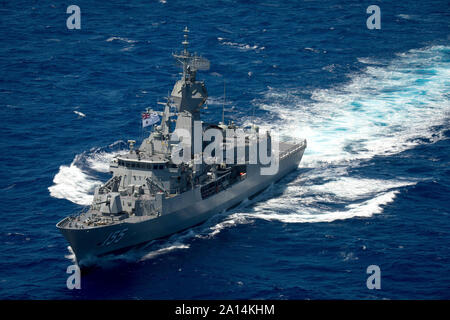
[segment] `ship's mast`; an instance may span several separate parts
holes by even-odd
[[[195,75],[197,70],[208,70],[210,66],[210,62],[206,59],[202,57],[195,54],[191,54],[188,50],[189,41],[188,40],[189,29],[186,26],[183,31],[184,33],[184,39],[182,43],[184,48],[182,52],[173,54],[174,58],[181,64],[183,71],[183,78],[186,82],[188,80],[195,81]]]
[[[189,44],[188,40],[188,36],[189,30],[186,25],[184,31],[183,29],[184,35],[184,40],[182,43],[182,44],[184,47],[184,55],[182,56],[183,72],[183,79],[187,80],[187,76],[188,70],[187,71],[188,65],[188,59],[190,56],[190,55],[187,48]]]
[[[182,78],[177,81],[174,86],[171,93],[171,99],[178,112],[176,122],[176,129],[183,129],[191,134],[191,146],[193,146],[193,130],[195,121],[201,121],[200,111],[208,96],[204,82],[196,80],[196,74],[198,70],[209,70],[210,64],[208,60],[196,54],[190,53],[188,49],[189,42],[188,39],[189,30],[186,26],[183,31],[184,33],[184,38],[182,42],[183,48],[181,52],[172,54],[183,70]]]
[[[225,79],[224,82],[224,95],[223,99],[222,112],[222,124],[225,124],[224,116],[225,110],[226,89],[225,88]]]

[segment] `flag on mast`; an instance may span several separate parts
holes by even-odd
[[[151,112],[153,113],[147,112],[146,112],[142,114],[142,126],[143,128],[154,124],[160,121],[159,115],[157,113]]]

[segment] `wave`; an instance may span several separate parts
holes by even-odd
[[[127,46],[119,50],[122,52],[130,51],[135,49],[135,44],[139,41],[122,37],[118,37],[114,36],[107,39],[106,42],[116,42],[129,44],[129,46]]]
[[[60,166],[59,171],[55,176],[53,180],[54,185],[48,188],[51,196],[61,199],[66,199],[80,205],[89,205],[93,199],[93,192],[96,187],[101,185],[101,181],[96,180],[85,173],[75,164],[77,162],[79,155],[77,155],[70,166]]]
[[[53,179],[53,185],[48,188],[51,196],[60,199],[66,199],[74,203],[85,206],[90,205],[93,199],[93,193],[95,188],[99,186],[104,182],[99,177],[97,173],[104,173],[108,172],[109,164],[112,159],[117,155],[124,152],[127,144],[123,141],[117,141],[106,147],[94,148],[89,151],[76,155],[74,159],[70,165],[61,165],[58,172]]]
[[[360,204],[354,204],[348,205],[347,210],[324,212],[311,212],[284,214],[274,213],[273,207],[269,208],[269,210],[253,213],[243,213],[239,216],[250,218],[257,218],[265,220],[274,220],[286,223],[308,223],[331,222],[338,220],[343,220],[358,217],[369,217],[374,214],[381,213],[383,210],[381,206],[389,203],[393,201],[395,197],[396,191],[391,191],[393,192],[384,193],[364,202]]]
[[[363,57],[359,57],[361,58],[357,58],[357,61],[363,64],[374,65],[383,65],[383,63],[379,61],[372,59],[374,58]]]
[[[116,37],[114,36],[109,38],[105,41],[108,42],[119,41],[131,44],[137,42],[137,40],[134,40],[122,37]]]
[[[279,119],[272,124],[265,122],[258,124],[264,128],[270,128],[284,137],[291,138],[307,137],[308,145],[304,160],[313,165],[322,162],[330,163],[338,161],[347,161],[372,158],[377,155],[387,155],[397,153],[413,147],[420,143],[418,139],[425,138],[436,141],[442,138],[440,134],[433,131],[433,127],[440,125],[448,118],[449,112],[448,80],[450,75],[449,47],[437,46],[426,49],[411,50],[407,53],[398,55],[398,58],[385,67],[368,66],[363,73],[354,75],[349,83],[332,89],[320,89],[310,92],[311,100],[305,100],[299,97],[300,91],[280,91],[270,88],[263,98],[254,101],[257,107],[269,111]]]
[[[399,14],[395,16],[406,20],[419,20],[419,16],[417,15],[400,14]]]
[[[133,256],[137,257],[140,262],[148,260],[153,259],[161,255],[166,254],[175,250],[186,249],[190,248],[190,245],[186,243],[195,236],[195,232],[191,229],[185,231],[171,236],[167,239],[154,240],[142,248],[134,252]]]
[[[227,46],[234,47],[242,51],[257,50],[264,50],[265,48],[264,46],[252,45],[239,43],[228,41],[227,42],[225,38],[217,37],[218,41],[223,45]]]

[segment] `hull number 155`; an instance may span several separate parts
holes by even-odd
[[[109,245],[118,243],[123,237],[128,229],[129,228],[125,228],[125,229],[118,230],[114,232],[111,232],[107,237],[102,243],[101,246],[109,246]]]

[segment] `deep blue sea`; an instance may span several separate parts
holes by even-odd
[[[450,299],[450,6],[447,0],[411,1],[248,1],[115,1],[2,1],[0,5],[0,99],[1,103],[0,150],[0,299]],[[306,138],[309,145],[298,170],[231,212],[218,214],[204,224],[118,256],[108,257],[82,276],[80,291],[66,288],[67,267],[74,263],[74,255],[54,224],[90,204],[94,187],[108,179],[108,161],[127,148],[127,139],[142,139],[140,112],[164,100],[180,73],[171,54],[182,47],[184,26],[189,28],[190,49],[211,60],[211,69],[197,74],[205,81],[209,93],[208,108],[203,115],[204,121],[218,121],[221,115],[226,82],[225,117],[243,125],[250,123],[254,114],[258,125],[275,129],[283,139]],[[66,29],[66,9],[71,3],[81,7],[81,30]],[[367,6],[374,4],[381,8],[381,30],[366,28]],[[381,271],[381,290],[368,290],[366,268],[377,264]]]

